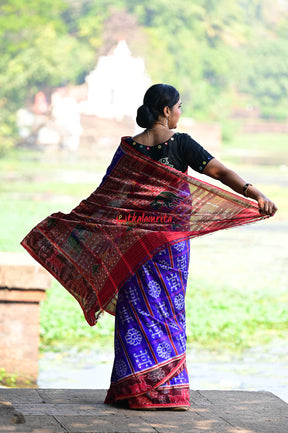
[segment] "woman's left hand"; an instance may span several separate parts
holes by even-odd
[[[264,215],[269,215],[271,216],[275,214],[278,209],[277,207],[272,201],[262,194],[257,198],[259,212]]]

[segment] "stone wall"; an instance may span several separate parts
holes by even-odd
[[[46,296],[46,291],[50,286],[51,278],[47,271],[44,269],[26,253],[0,253],[0,362],[0,368],[4,369],[7,374],[12,374],[17,376],[17,380],[24,381],[36,382],[38,373],[38,360],[40,317],[40,302],[44,300]]]

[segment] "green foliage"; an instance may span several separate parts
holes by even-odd
[[[268,40],[257,42],[257,51],[254,43],[247,50],[248,56],[247,60],[246,73],[239,87],[240,89],[249,94],[253,94],[255,98],[262,107],[262,114],[266,117],[287,118],[288,104],[288,59],[287,61],[288,50],[286,40]]]
[[[17,374],[7,373],[5,369],[4,368],[0,368],[0,384],[4,386],[10,387],[15,387],[17,383]]]
[[[91,47],[97,51],[101,46],[104,20],[109,17],[111,7],[114,3],[109,0],[99,0],[95,1],[91,0],[83,0],[85,1],[77,2],[69,1],[69,8],[64,12],[63,17],[68,29],[68,33]]]
[[[28,388],[35,387],[35,381],[34,381],[29,378],[22,377],[21,374],[13,373],[9,373],[4,369],[6,368],[0,368],[0,387],[2,386],[10,388],[20,388],[18,387],[24,388]]]
[[[127,11],[137,16],[139,23],[145,28],[149,38],[150,53],[146,52],[146,63],[154,81],[168,81],[180,89],[186,116],[190,115],[196,118],[207,118],[221,120],[229,114],[230,107],[228,93],[236,91],[247,95],[247,101],[259,107],[264,117],[287,118],[286,89],[288,84],[287,69],[284,59],[287,58],[286,40],[283,36],[285,29],[283,16],[287,16],[287,8],[269,0],[261,2],[255,0],[231,2],[227,0],[216,1],[204,0],[195,3],[188,0],[165,2],[164,0],[152,3],[147,0],[136,2],[125,0]],[[263,55],[261,45],[267,49]],[[223,113],[223,101],[226,105],[226,109]]]
[[[16,110],[32,99],[37,91],[74,83],[81,83],[85,75],[92,69],[99,54],[103,54],[111,45],[105,32],[109,20],[120,12],[125,12],[135,17],[138,32],[146,41],[139,43],[131,35],[130,29],[123,26],[122,33],[137,55],[143,55],[153,82],[168,82],[180,89],[185,115],[200,119],[222,120],[229,115],[234,107],[231,96],[240,95],[249,103],[259,108],[263,117],[287,118],[287,98],[288,86],[287,63],[288,11],[287,2],[276,2],[272,0],[239,0],[232,2],[228,0],[171,1],[129,0],[44,0],[40,2],[36,0],[10,0],[0,4],[0,48],[2,54],[0,60],[0,154],[14,143],[16,138],[15,119]]]
[[[66,24],[61,15],[69,7],[64,1],[52,0],[46,0],[39,2],[35,0],[24,2],[17,0],[10,0],[9,2],[0,5],[0,48],[2,55],[0,61],[0,104],[1,108],[0,147],[0,155],[16,140],[15,113],[29,98],[33,98],[37,91],[43,88],[76,82],[83,69],[91,67],[93,59],[93,52],[87,45],[83,44],[67,32]]]

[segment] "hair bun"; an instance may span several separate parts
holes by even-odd
[[[156,119],[155,118],[153,114],[150,110],[148,106],[144,104],[145,105],[142,105],[138,108],[137,113],[136,121],[139,126],[143,128],[151,128],[155,122]]]

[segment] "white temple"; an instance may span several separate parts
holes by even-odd
[[[150,84],[150,80],[145,71],[145,66],[144,61],[141,57],[136,58],[132,56],[125,40],[121,40],[116,47],[111,55],[100,57],[95,69],[85,78],[88,86],[88,98],[82,106],[82,111],[91,115],[96,115],[101,118],[107,118],[121,120],[126,116],[135,118],[137,109],[143,102],[143,96]]]

